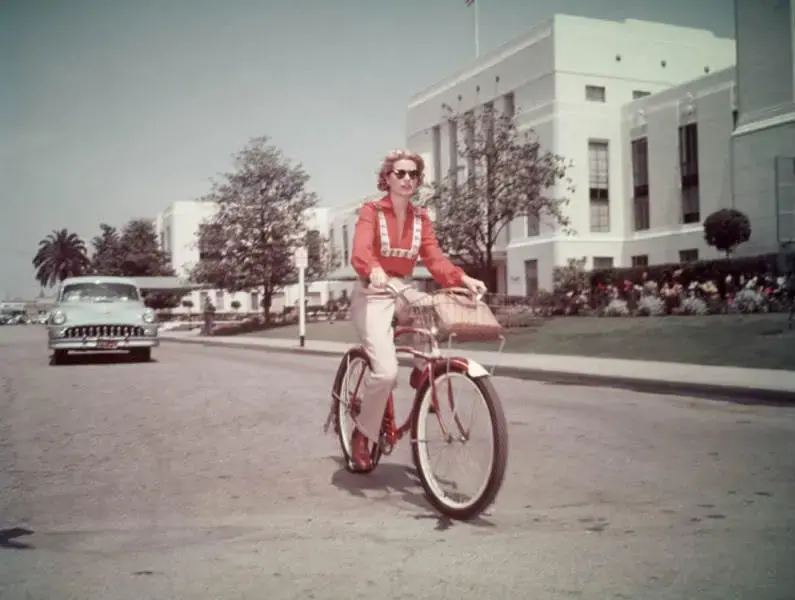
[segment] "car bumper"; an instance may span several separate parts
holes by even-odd
[[[145,348],[151,348],[159,346],[159,340],[156,327],[151,335],[123,336],[75,337],[63,337],[62,331],[56,328],[50,328],[48,332],[48,349],[53,350],[84,351],[102,351],[129,350]]]

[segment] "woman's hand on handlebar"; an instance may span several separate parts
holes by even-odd
[[[371,271],[369,275],[369,287],[372,289],[383,290],[388,280],[388,278],[384,270],[380,267],[374,267]]]
[[[481,281],[471,277],[464,275],[461,282],[462,286],[466,288],[476,296],[481,296],[487,292],[487,288],[485,284]]]

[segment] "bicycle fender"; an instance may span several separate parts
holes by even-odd
[[[467,359],[467,373],[470,377],[475,378],[480,378],[488,376],[489,372],[479,363],[471,359]]]

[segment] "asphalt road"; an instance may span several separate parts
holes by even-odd
[[[350,475],[340,468],[336,436],[321,434],[336,360],[165,343],[147,365],[99,360],[60,367],[48,367],[43,330],[34,326],[0,328],[0,599],[244,599],[469,598],[564,599],[795,599],[795,408],[739,405],[685,398],[497,379],[510,423],[510,463],[506,483],[491,515],[476,524],[453,523],[437,518],[425,502],[411,469],[407,445],[399,449],[370,477]]]

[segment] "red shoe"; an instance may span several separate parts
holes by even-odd
[[[366,471],[372,468],[368,439],[357,429],[355,429],[351,439],[351,458],[356,470]]]

